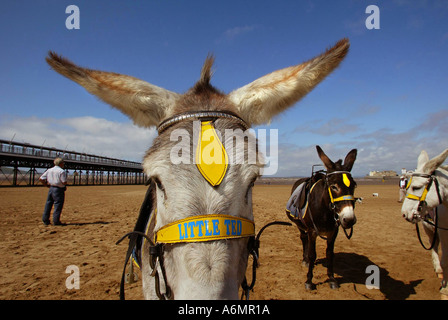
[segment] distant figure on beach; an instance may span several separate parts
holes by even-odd
[[[401,176],[399,182],[399,198],[398,202],[402,203],[406,195],[406,193],[407,179],[403,176]]]
[[[53,225],[59,226],[63,225],[60,220],[60,218],[65,198],[65,194],[67,181],[67,176],[65,171],[63,170],[64,166],[64,160],[58,157],[54,161],[55,166],[47,170],[40,178],[41,183],[49,188],[48,194],[42,219],[44,225],[50,225],[50,213],[54,204],[53,221]]]

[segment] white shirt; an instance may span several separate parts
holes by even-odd
[[[67,182],[66,172],[60,167],[58,166],[54,166],[46,171],[40,178],[42,180],[47,180],[48,184],[52,186],[61,187],[61,188],[65,187],[65,183]]]
[[[404,189],[406,186],[406,182],[403,178],[403,180],[400,180],[400,188]]]

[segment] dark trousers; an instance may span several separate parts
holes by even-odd
[[[43,222],[50,222],[50,213],[53,206],[54,205],[53,219],[53,223],[60,223],[60,217],[62,210],[65,198],[65,188],[54,187],[50,187],[49,190],[47,199],[42,219]]]

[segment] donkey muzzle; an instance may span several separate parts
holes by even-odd
[[[356,222],[357,221],[356,217],[354,213],[354,210],[352,206],[344,206],[339,214],[339,220],[340,224],[344,229],[348,229],[352,227]]]

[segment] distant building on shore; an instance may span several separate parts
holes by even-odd
[[[399,175],[394,171],[392,170],[386,170],[384,171],[370,171],[368,176],[371,177],[394,177]]]

